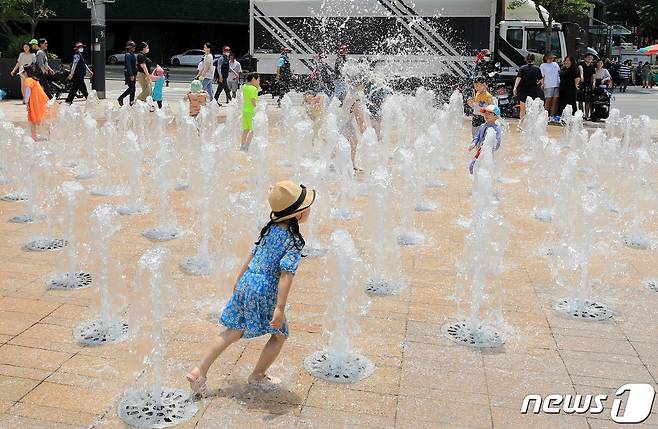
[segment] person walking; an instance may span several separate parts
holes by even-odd
[[[635,85],[638,86],[643,86],[642,76],[641,69],[642,71],[643,62],[641,61],[640,60],[635,68]]]
[[[48,47],[48,42],[45,38],[38,39],[38,45],[36,46],[35,61],[36,66],[35,75],[43,88],[45,93],[49,99],[53,99],[53,93],[50,84],[50,76],[54,74],[54,70],[49,65],[46,51]],[[35,48],[34,44],[32,48]]]
[[[337,58],[335,63],[334,72],[334,97],[338,98],[342,102],[345,96],[345,86],[342,73],[342,69],[347,61],[348,47],[346,44],[341,44],[339,48]]]
[[[560,73],[560,82],[558,104],[559,104],[558,111],[560,117],[563,113],[564,109],[567,105],[572,105],[572,113],[574,113],[578,110],[576,102],[577,98],[577,93],[580,82],[580,75],[574,57],[569,55],[564,60]]]
[[[228,85],[229,65],[229,56],[232,49],[228,46],[224,46],[222,50],[222,56],[216,60],[215,59],[216,68],[218,75],[218,81],[219,85],[214,97],[217,103],[221,105],[219,102],[219,96],[223,91],[226,95],[226,103],[230,102],[231,98],[230,90]]]
[[[140,93],[136,98],[141,101],[146,101],[146,98],[150,96],[152,91],[152,84],[150,78],[152,70],[152,61],[148,58],[149,46],[147,42],[144,41],[139,44],[138,54],[136,59],[137,63],[137,80],[139,83],[141,89]]]
[[[240,74],[242,71],[241,63],[238,60],[237,62],[235,53],[231,53],[229,56],[229,73],[227,79],[228,86],[230,90],[232,99],[237,97],[237,91],[239,90],[240,82]]]
[[[22,50],[18,57],[17,62],[10,74],[14,77],[18,72],[21,82],[21,92],[24,98],[25,94],[25,77],[23,73],[22,73],[25,66],[34,64],[36,59],[35,55],[32,51],[31,44],[37,44],[37,41],[33,39],[29,42],[22,43]]]
[[[126,96],[129,96],[130,105],[134,104],[136,90],[135,89],[137,73],[137,66],[135,53],[135,43],[131,40],[126,43],[125,51],[124,70],[125,85],[129,87],[119,96],[118,101],[119,105],[123,107],[123,101]]]
[[[88,97],[88,93],[86,85],[84,81],[85,77],[88,71],[91,77],[93,76],[93,72],[88,66],[82,54],[84,51],[84,46],[81,42],[77,42],[74,46],[74,52],[73,61],[68,79],[73,82],[65,103],[72,104],[74,98],[78,91],[80,91],[86,100]]]
[[[212,84],[215,72],[215,68],[213,58],[213,54],[214,50],[212,44],[208,42],[206,42],[203,47],[204,56],[198,67],[198,72],[195,79],[201,81],[203,88],[208,94],[210,101],[213,97],[213,89]]]
[[[651,87],[650,76],[651,66],[649,62],[648,61],[643,64],[643,65],[641,69],[641,76],[643,88],[649,88]]]
[[[628,60],[619,65],[619,73],[621,81],[620,83],[619,90],[620,93],[623,92],[625,93],[630,82],[631,72],[632,74],[631,67],[631,62],[632,61]]]
[[[290,49],[286,47],[282,48],[280,56],[277,63],[276,72],[276,80],[278,91],[277,105],[280,107],[282,98],[289,92],[292,77],[291,64],[288,56]]]
[[[584,102],[584,119],[589,120],[592,108],[591,102],[587,101],[591,98],[591,94],[595,87],[594,75],[596,71],[596,67],[593,61],[593,55],[589,52],[585,57],[584,62],[579,65],[579,66],[581,97]]]
[[[545,100],[544,103],[545,108],[549,113],[551,120],[554,120],[557,113],[559,102],[560,74],[560,67],[555,63],[553,54],[550,52],[544,55],[544,62],[541,64],[540,69],[542,77],[542,86],[544,93]]]
[[[520,106],[520,119],[523,120],[525,116],[526,106],[526,101],[528,97],[533,99],[539,97],[539,87],[543,82],[542,74],[540,68],[534,65],[535,58],[534,54],[530,53],[525,58],[526,64],[520,67],[518,74],[515,80],[513,91],[513,95],[519,98]]]

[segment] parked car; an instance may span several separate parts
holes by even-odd
[[[175,55],[171,57],[171,64],[174,66],[181,66],[179,65],[188,66],[197,66],[203,59],[204,54],[203,50],[197,49],[192,49],[180,54]],[[220,57],[221,55],[215,53],[214,58]]]
[[[110,55],[107,60],[107,63],[112,64],[123,64],[125,61],[125,53],[116,53]]]

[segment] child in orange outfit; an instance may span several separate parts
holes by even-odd
[[[49,116],[48,97],[45,92],[39,81],[35,76],[34,69],[32,66],[28,65],[24,67],[23,73],[25,78],[25,92],[24,101],[26,105],[28,114],[28,120],[30,124],[32,137],[35,140],[37,140],[37,131],[42,121]]]

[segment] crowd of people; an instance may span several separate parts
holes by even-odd
[[[551,121],[559,122],[561,112],[570,104],[572,111],[583,110],[585,120],[594,120],[592,102],[594,95],[603,92],[609,98],[616,87],[620,93],[626,92],[629,85],[635,85],[649,88],[653,86],[651,75],[651,64],[647,61],[633,65],[631,60],[620,62],[596,58],[589,52],[579,64],[571,54],[564,58],[561,64],[556,63],[553,53],[544,54],[542,65],[536,66],[536,55],[529,52],[525,59],[525,64],[519,68],[512,90],[514,97],[518,100],[521,119],[525,116],[525,101],[529,98],[543,98],[545,107]],[[487,49],[478,55],[473,83],[475,95],[467,101],[474,111],[473,125],[474,129],[484,120],[478,114],[478,109],[494,99],[488,91],[487,83],[489,79],[486,65],[491,65],[491,54]]]

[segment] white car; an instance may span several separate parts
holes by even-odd
[[[197,66],[203,59],[204,54],[203,50],[197,49],[193,49],[185,52],[181,54],[175,55],[171,57],[171,64],[174,66],[181,66],[179,65],[188,66]],[[215,53],[214,57],[215,59],[221,56]]]
[[[108,57],[107,62],[110,64],[123,64],[125,61],[125,53],[114,53],[116,54],[112,54]]]

